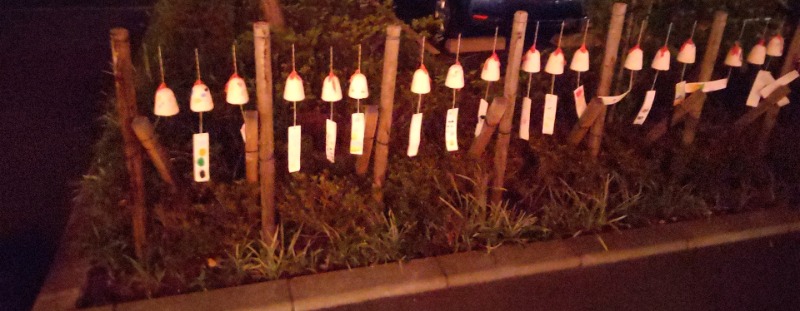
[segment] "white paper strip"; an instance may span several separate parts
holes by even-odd
[[[648,116],[650,111],[651,111],[656,92],[655,90],[650,90],[646,92],[646,96],[643,104],[636,118],[632,124],[638,125],[642,125],[645,121]]]
[[[487,112],[489,104],[488,103],[485,99],[481,99],[478,111],[478,116],[475,134],[476,137],[479,136],[483,126],[485,116]]]
[[[686,83],[685,86],[685,93],[693,93],[696,91],[702,90],[704,86],[705,83],[701,82],[696,82],[692,83]]]
[[[624,93],[619,95],[613,96],[599,96],[599,97],[605,105],[613,105],[621,101],[626,96],[627,96],[630,91],[631,90],[629,90]]]
[[[420,144],[421,136],[421,132],[423,113],[415,113],[412,117],[410,128],[409,139],[409,143],[407,153],[408,157],[413,157],[417,155]]]
[[[301,147],[302,143],[301,136],[301,125],[296,125],[288,128],[288,169],[290,173],[296,172],[300,170],[301,164]]]
[[[673,103],[673,106],[676,106],[682,104],[685,99],[686,95],[686,81],[681,81],[675,85],[675,95]]]
[[[522,102],[522,106],[520,119],[519,138],[525,140],[529,140],[530,125],[531,111],[532,101],[529,97],[524,97]]]
[[[326,123],[326,157],[329,162],[335,163],[335,153],[337,133],[337,123],[327,118]]]
[[[790,101],[787,97],[785,97],[783,98],[777,102],[777,104],[780,108],[781,107],[788,105],[790,102]]]
[[[447,111],[445,134],[446,149],[449,151],[457,151],[458,149],[457,124],[458,126],[458,116],[459,108],[452,108]]]
[[[774,82],[766,86],[759,92],[762,98],[766,98],[779,87],[787,85],[796,79],[800,76],[797,71],[791,71],[791,72],[781,77]]]
[[[581,86],[574,90],[573,92],[575,103],[575,107],[578,118],[580,118],[585,110],[587,106],[586,98],[585,97],[584,87],[582,84]]]
[[[361,155],[363,152],[364,135],[365,129],[365,124],[364,113],[354,113],[351,117],[351,132],[350,149],[350,153],[356,155]]]
[[[193,146],[194,180],[197,182],[206,182],[210,180],[210,158],[209,137],[208,133],[193,134]]]
[[[776,81],[775,80],[769,71],[760,70],[756,77],[750,92],[747,100],[746,105],[752,107],[757,107],[760,100],[760,91],[766,86]]]
[[[727,88],[728,81],[727,77],[726,79],[721,79],[707,82],[703,84],[702,90],[704,93],[708,93],[718,91]]]
[[[542,130],[542,134],[552,135],[554,131],[554,126],[556,118],[556,114],[557,106],[558,96],[553,94],[546,94],[545,101]]]

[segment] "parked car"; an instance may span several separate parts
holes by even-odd
[[[566,32],[578,32],[586,18],[583,0],[395,0],[396,11],[401,18],[408,20],[414,18],[432,14],[442,21],[442,34],[444,40],[454,38],[460,33],[465,37],[473,37],[492,36],[497,26],[501,36],[507,36],[510,32],[513,16],[516,11],[523,10],[529,13],[527,36],[529,44],[533,34],[536,21],[540,21],[540,37],[542,41],[546,41],[559,32],[562,21],[566,21]],[[433,12],[430,12],[432,6]]]

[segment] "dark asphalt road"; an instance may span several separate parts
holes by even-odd
[[[109,87],[112,80],[102,71],[108,71],[110,58],[108,31],[113,26],[125,26],[132,30],[134,37],[142,35],[147,18],[145,10],[120,8],[108,9],[0,9],[0,116],[0,256],[0,310],[25,310],[30,308],[46,273],[68,213],[73,184],[85,170],[89,162],[91,146],[98,133],[97,120],[102,111],[104,96],[101,92]]]
[[[800,310],[800,233],[769,239],[756,240],[720,247],[716,247],[603,266],[544,274],[443,291],[432,292],[414,296],[379,300],[333,310],[585,310]]]

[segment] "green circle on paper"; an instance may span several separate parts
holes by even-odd
[[[205,159],[203,158],[198,158],[197,162],[198,166],[204,166],[205,164]]]

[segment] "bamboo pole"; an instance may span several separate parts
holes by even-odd
[[[277,28],[281,28],[285,25],[285,21],[282,9],[279,0],[261,0],[262,18],[268,22],[273,26]]]
[[[497,142],[495,146],[494,165],[495,170],[494,174],[491,198],[492,202],[499,203],[502,199],[505,172],[507,164],[508,153],[515,107],[515,103],[518,91],[519,77],[519,71],[521,63],[524,41],[528,17],[528,13],[524,11],[517,11],[514,15],[508,56],[508,60],[504,84],[504,96],[508,102],[506,108],[499,125]]]
[[[115,80],[117,110],[124,143],[124,152],[126,165],[130,180],[130,206],[132,206],[132,228],[135,254],[139,258],[143,258],[146,245],[146,224],[145,192],[144,185],[141,147],[136,141],[135,134],[131,126],[133,119],[137,115],[136,96],[134,84],[133,65],[132,65],[128,30],[123,28],[113,28],[110,32],[113,71]]]
[[[482,156],[494,133],[501,121],[507,110],[508,102],[507,98],[503,97],[496,97],[487,109],[487,114],[483,121],[484,125],[481,130],[481,133],[473,141],[468,152],[469,157],[473,159],[478,159]]]
[[[601,72],[600,80],[596,96],[609,96],[615,68],[617,62],[618,52],[627,5],[623,3],[613,3],[610,25],[608,32]],[[588,138],[588,144],[592,157],[597,157],[599,153],[605,122],[607,107],[601,104],[595,120],[590,130],[590,134]]]
[[[245,127],[245,157],[246,181],[251,184],[258,183],[259,179],[258,164],[258,122],[259,116],[257,111],[248,110],[243,112]]]
[[[711,80],[724,32],[728,14],[724,11],[716,11],[714,19],[701,66],[700,73],[698,77],[698,82],[706,82]],[[683,145],[689,146],[694,142],[701,115],[705,100],[699,100],[691,107],[686,107],[689,111],[688,117],[685,122],[682,138]]]
[[[383,184],[385,180],[388,161],[389,146],[392,121],[392,117],[396,83],[399,49],[400,42],[401,26],[397,25],[389,25],[386,31],[387,35],[385,44],[383,74],[381,88],[379,117],[375,153],[375,161],[373,175],[373,191],[374,199],[378,202],[383,202]]]
[[[783,65],[781,69],[781,75],[785,75],[795,68],[795,66],[800,58],[800,23],[799,21],[796,30],[795,28],[794,34],[789,44],[789,47],[786,54]]]
[[[365,111],[365,124],[364,143],[362,155],[358,156],[356,163],[356,174],[362,176],[367,173],[374,143],[377,126],[378,116],[378,105],[367,105]]]
[[[735,132],[741,132],[749,125],[756,121],[759,117],[768,112],[771,107],[776,105],[779,100],[789,95],[791,91],[787,86],[780,86],[773,91],[767,98],[762,99],[757,107],[752,109],[747,112],[734,123]]]
[[[275,180],[273,108],[273,84],[271,58],[270,24],[262,22],[257,22],[253,24],[254,32],[257,107],[260,124],[258,137],[259,141],[258,155],[259,161],[261,205],[262,238],[269,241],[276,231],[275,200]]]
[[[177,186],[175,178],[173,176],[173,169],[171,163],[168,159],[167,152],[159,142],[153,126],[147,117],[142,116],[138,116],[133,119],[131,126],[135,134],[142,146],[147,152],[152,162],[161,178],[169,187],[172,194],[177,193]]]
[[[762,101],[761,105],[768,105],[768,106],[757,141],[758,151],[758,155],[762,157],[766,154],[768,145],[769,138],[776,123],[781,107],[777,105],[777,100],[773,103],[766,103]],[[789,48],[787,52],[780,72],[782,76],[794,70],[795,63],[800,55],[800,25],[798,25],[791,40]],[[779,34],[783,29],[778,29]],[[784,97],[789,94],[779,97],[779,99]]]

